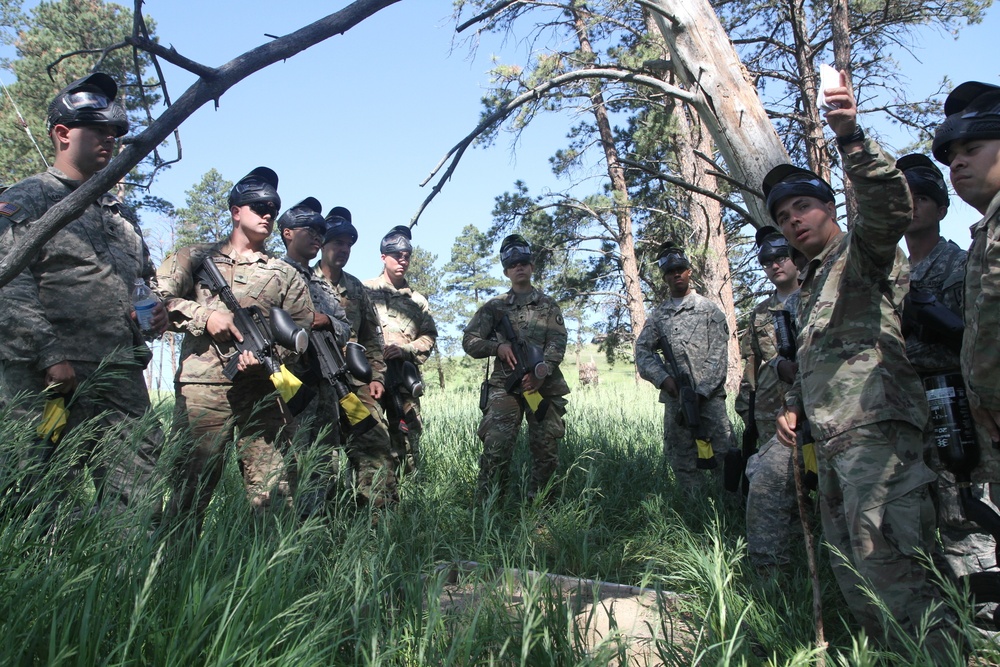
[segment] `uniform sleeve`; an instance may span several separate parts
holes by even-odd
[[[195,336],[203,335],[209,317],[213,311],[189,298],[194,292],[195,283],[194,274],[194,261],[191,248],[185,248],[166,258],[157,271],[156,276],[156,292],[163,302],[168,313],[170,330],[179,333],[188,333]]]
[[[640,376],[651,383],[659,389],[666,378],[670,376],[662,359],[655,351],[659,345],[657,328],[654,320],[656,313],[654,312],[648,319],[636,341],[635,350],[635,363]]]
[[[383,354],[383,345],[378,318],[367,290],[362,287],[360,301],[361,320],[357,334],[358,342],[365,348],[367,356],[372,368],[372,380],[385,384],[386,365]]]
[[[38,286],[29,266],[0,289],[0,358],[32,363],[41,371],[55,364],[67,360],[39,297]],[[13,214],[0,217],[0,259],[5,258],[13,249],[17,241],[27,229],[28,223],[36,218],[35,212],[21,205]]]
[[[481,359],[496,355],[499,343],[495,338],[495,331],[498,319],[496,300],[491,300],[482,306],[474,315],[464,330],[462,343],[464,351],[473,358]]]
[[[966,380],[969,388],[982,407],[994,411],[1000,410],[1000,348],[997,344],[997,332],[1000,328],[1000,236],[1000,216],[994,215],[981,233],[985,234],[985,250],[982,260],[981,289],[974,304],[967,304],[975,309],[978,323],[975,329],[976,334],[973,340],[964,343],[971,350],[971,355],[963,359],[963,367],[967,369]]]
[[[758,370],[758,361],[759,357],[755,349],[756,334],[753,315],[751,317],[749,325],[740,342],[740,353],[744,366],[738,394],[735,403],[735,409],[745,424],[749,423],[750,399],[750,394],[756,390],[756,381]]]
[[[891,266],[895,258],[898,244],[912,220],[912,203],[906,178],[876,142],[866,138],[863,150],[851,154],[841,153],[847,175],[855,189],[859,212],[859,220],[854,229],[853,243],[878,266],[885,267]]]
[[[728,367],[728,352],[729,332],[724,313],[712,303],[712,311],[709,317],[708,328],[708,353],[703,362],[698,384],[695,388],[696,393],[707,398],[716,393],[723,384],[726,378]]]
[[[351,332],[351,326],[345,310],[337,299],[330,299],[328,316],[330,317],[333,328],[334,337],[337,343],[342,347],[350,340]]]
[[[567,348],[568,336],[561,310],[556,302],[552,301],[546,326],[545,342],[543,356],[546,363],[554,369],[562,363]]]
[[[428,302],[422,296],[418,299],[414,298],[420,308],[420,318],[418,324],[418,335],[413,341],[401,347],[407,359],[419,365],[425,364],[435,345],[438,333],[435,323],[430,311]]]

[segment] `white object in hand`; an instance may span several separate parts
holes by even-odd
[[[832,66],[825,64],[820,64],[820,81],[818,93],[818,106],[821,111],[828,112],[837,109],[838,107],[827,103],[824,91],[827,89],[840,87],[841,83],[840,78],[840,73]]]

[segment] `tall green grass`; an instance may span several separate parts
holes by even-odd
[[[652,388],[621,382],[572,394],[552,506],[525,504],[529,461],[524,434],[513,461],[511,493],[479,505],[474,498],[479,449],[477,394],[472,388],[430,392],[424,404],[423,465],[418,475],[403,482],[401,504],[372,527],[369,514],[356,510],[346,492],[324,514],[301,522],[291,511],[276,510],[262,517],[252,514],[232,459],[208,514],[203,537],[194,544],[146,529],[151,505],[123,517],[88,510],[96,500],[85,475],[53,514],[25,513],[8,487],[21,475],[12,464],[33,435],[32,426],[0,413],[0,488],[8,489],[0,500],[0,665],[402,665],[625,665],[626,655],[615,637],[589,648],[576,624],[571,602],[541,579],[526,587],[518,606],[499,594],[484,594],[462,609],[442,612],[441,600],[449,597],[444,562],[475,561],[485,568],[469,574],[470,583],[491,581],[490,569],[521,568],[631,584],[683,594],[665,612],[655,653],[668,665],[814,665],[810,591],[802,555],[796,568],[777,578],[761,578],[744,564],[743,508],[739,499],[710,482],[695,496],[677,489],[661,455],[662,412]],[[857,636],[829,573],[824,569],[824,603],[832,664],[920,664],[920,645],[902,655],[885,655]],[[986,663],[999,657],[971,627],[964,632]],[[159,477],[164,487],[177,444],[168,439]],[[157,413],[168,427],[169,401]],[[69,449],[81,440],[71,435],[64,444]],[[686,632],[669,633],[671,622]]]

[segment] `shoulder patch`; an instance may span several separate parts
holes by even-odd
[[[17,205],[10,202],[0,202],[0,215],[7,217],[14,215],[21,207]]]
[[[564,319],[561,313],[557,313],[556,318],[556,320],[557,324],[562,325],[564,324]]]

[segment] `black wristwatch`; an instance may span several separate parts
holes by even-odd
[[[852,134],[845,137],[837,136],[836,140],[838,147],[843,148],[851,144],[859,142],[864,142],[865,138],[865,134],[863,130],[860,126],[856,126],[856,130]]]

